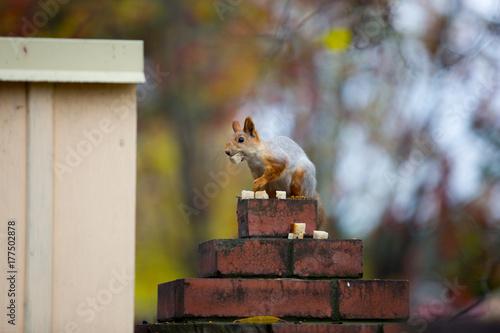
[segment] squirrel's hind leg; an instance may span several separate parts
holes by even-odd
[[[302,182],[304,177],[305,171],[301,169],[297,169],[299,170],[296,170],[292,177],[290,185],[290,197],[293,198],[297,197],[302,195]]]
[[[297,166],[297,167],[292,177],[290,185],[290,197],[299,197],[311,199],[316,199],[316,192],[315,188],[316,186],[315,173],[314,166],[310,167],[306,164],[302,163]]]

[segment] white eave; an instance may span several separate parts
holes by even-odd
[[[0,81],[59,82],[132,83],[145,83],[144,68],[143,41],[115,40],[64,39],[42,38],[22,38],[0,37]]]

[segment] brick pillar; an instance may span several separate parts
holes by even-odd
[[[309,238],[316,227],[316,200],[238,199],[237,208],[239,239],[218,239],[205,242],[199,245],[199,278],[172,281],[158,285],[158,306],[157,319],[161,324],[136,326],[136,332],[161,332],[166,324],[170,332],[183,332],[190,329],[211,332],[237,331],[276,332],[380,332],[403,328],[403,323],[409,316],[409,288],[407,280],[362,280],[363,270],[362,241],[355,239],[336,239],[318,240]],[[272,316],[281,318],[287,322],[265,325],[232,323],[235,319],[254,316]],[[287,240],[289,224],[294,223],[306,223],[306,239]]]

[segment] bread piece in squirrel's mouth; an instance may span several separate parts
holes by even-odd
[[[232,156],[228,156],[228,157],[231,162],[231,163],[236,164],[240,163],[243,159],[244,157],[242,153],[240,151]]]

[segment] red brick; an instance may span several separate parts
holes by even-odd
[[[409,317],[409,298],[408,281],[402,280],[338,280],[338,289],[337,294],[340,319],[404,319]]]
[[[331,239],[325,240],[306,239],[302,240],[293,240],[293,274],[300,277],[362,277],[363,273],[363,254],[362,252],[363,244],[361,240],[337,240]]]
[[[178,313],[183,313],[182,306],[184,302],[182,289],[183,287],[184,279],[172,281],[171,282],[159,285],[158,288],[157,313],[157,318],[172,318],[177,317]]]
[[[182,279],[158,285],[158,310],[157,317],[158,321],[165,321],[193,317],[204,318],[218,317],[225,318],[237,318],[266,315],[270,316],[324,319],[329,318],[333,315],[332,304],[332,285],[330,281],[312,280],[304,281],[295,280],[233,279]]]
[[[237,210],[239,233],[239,238],[264,236],[269,237],[287,237],[289,232],[289,227],[291,223],[306,223],[306,235],[311,235],[316,228],[317,218],[317,214],[316,210],[317,204],[316,200],[273,199],[238,199]]]
[[[216,249],[216,245],[218,245],[218,240],[210,240],[212,241],[207,241],[199,244],[198,255],[198,277],[204,277],[215,276],[219,270],[218,267],[217,253],[219,250],[219,248]]]
[[[272,333],[378,333],[378,325],[374,324],[273,324],[272,329]]]
[[[199,245],[199,277],[232,276],[244,277],[255,276],[271,276],[280,277],[286,275],[287,271],[287,261],[288,257],[287,248],[288,240],[282,239],[220,239],[205,242]]]
[[[357,278],[361,277],[363,272],[362,249],[362,240],[316,240],[312,239],[291,241],[284,239],[226,239],[224,240],[213,240],[200,244],[199,251],[199,277],[325,277],[348,277]],[[288,245],[293,249],[289,257]]]

